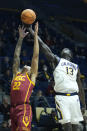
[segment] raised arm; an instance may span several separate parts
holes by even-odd
[[[34,43],[33,54],[31,65],[31,72],[30,77],[31,79],[35,84],[36,80],[36,79],[38,71],[38,65],[39,53],[39,49],[38,36],[38,21],[35,25],[34,39]]]
[[[84,114],[86,109],[85,96],[84,90],[82,86],[82,84],[80,78],[80,71],[79,69],[77,76],[77,81],[79,89],[79,95],[82,106],[82,113]]]
[[[19,26],[18,31],[19,29],[19,38],[17,43],[16,46],[14,54],[13,63],[13,79],[15,77],[19,69],[20,65],[20,55],[22,43],[24,38],[28,33],[27,31],[25,34],[25,30],[27,30],[22,26],[23,27]]]
[[[38,35],[38,39],[40,46],[41,53],[42,51],[45,55],[48,61],[49,61],[56,65],[58,64],[58,60],[54,54],[52,52],[48,46],[43,42],[39,36]],[[34,32],[32,28],[30,27],[29,29],[30,33],[34,36]]]

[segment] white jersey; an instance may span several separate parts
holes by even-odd
[[[55,69],[53,73],[54,77],[55,84],[54,89],[56,92],[67,93],[71,93],[80,91],[79,90],[78,85],[76,79],[77,79],[78,65],[71,62],[65,59],[61,58],[59,62],[59,63]]]

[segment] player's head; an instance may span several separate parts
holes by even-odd
[[[64,48],[61,53],[61,58],[67,59],[67,60],[71,61],[73,56],[73,55],[71,50],[67,48]]]
[[[30,73],[31,67],[26,65],[25,65],[22,70],[23,73],[28,72],[26,73]]]

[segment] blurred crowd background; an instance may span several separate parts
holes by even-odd
[[[27,0],[23,0],[21,1],[22,2],[18,1],[20,3],[22,3],[17,5],[17,1],[14,5],[15,6],[16,6],[20,5],[21,7],[16,8],[12,9],[12,7],[0,8],[0,124],[1,128],[10,130],[11,123],[10,122],[10,86],[12,78],[12,67],[14,51],[18,38],[18,28],[19,24],[22,24],[20,19],[20,15],[21,11],[25,8],[33,8],[37,13],[37,19],[39,23],[39,35],[44,42],[50,47],[53,53],[59,56],[61,51],[64,47],[69,48],[72,50],[73,54],[73,61],[77,64],[79,65],[81,73],[81,80],[85,91],[86,105],[87,103],[87,22],[85,14],[83,15],[87,6],[86,1],[76,0],[75,4],[72,0],[72,5],[74,8],[76,12],[73,12],[73,8],[72,7],[69,13],[67,9],[67,2],[69,2],[69,7],[68,9],[70,9],[70,2],[67,0],[64,7],[64,0],[61,1],[63,2],[56,3],[56,0],[53,4],[53,2],[49,2],[49,0],[45,1],[42,0],[42,2],[39,0],[36,2],[33,0],[28,4]],[[51,63],[48,63],[46,59],[42,53],[40,51],[39,62],[39,71],[37,81],[31,97],[31,103],[33,111],[34,116],[33,114],[32,130],[37,130],[38,126],[42,125],[43,128],[38,129],[39,130],[51,131],[54,127],[58,127],[61,131],[63,130],[61,126],[62,125],[56,125],[56,123],[57,117],[56,119],[55,104],[54,99],[55,93],[53,89],[54,83],[53,76],[52,72],[53,72]],[[24,40],[23,42],[20,60],[21,62],[21,68],[25,65],[30,65],[33,51],[33,39],[31,35],[29,34]],[[50,124],[44,123],[44,125],[41,123],[38,124],[38,121],[36,115],[36,108],[38,107],[43,107],[47,117],[46,118],[44,117],[45,122],[49,120],[49,123]],[[52,108],[50,115],[46,112],[46,108]],[[80,8],[80,10],[84,8],[85,9],[80,12],[76,11],[76,7]],[[12,2],[9,0],[10,3],[9,6],[13,5]],[[52,125],[52,128],[48,129],[49,125]],[[4,2],[3,0],[2,4],[2,6]],[[47,11],[48,7],[49,9],[47,13]],[[45,130],[45,126],[46,124],[46,128]],[[39,121],[40,122],[44,120]],[[82,1],[82,6],[81,4]]]

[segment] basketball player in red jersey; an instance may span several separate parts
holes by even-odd
[[[23,27],[19,27],[19,37],[15,50],[14,54],[13,67],[13,79],[11,85],[11,121],[12,127],[11,131],[31,131],[32,112],[31,106],[29,104],[29,100],[33,89],[35,85],[38,69],[38,64],[39,50],[38,37],[37,39],[38,29],[38,23],[36,23],[35,26],[34,40],[34,44],[33,55],[31,63],[31,67],[30,67],[26,65],[23,68],[21,72],[19,72],[20,60],[20,55],[22,43],[24,38],[27,36],[28,32],[25,32],[26,29]]]

